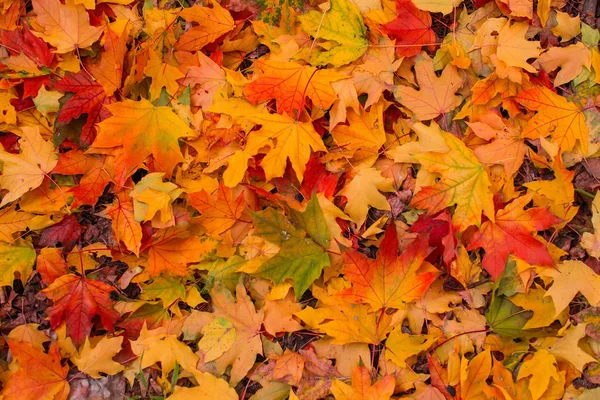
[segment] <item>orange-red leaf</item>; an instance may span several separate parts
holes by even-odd
[[[343,274],[352,282],[353,287],[342,292],[354,302],[367,303],[375,310],[383,308],[401,308],[407,303],[419,299],[439,274],[425,259],[429,253],[428,246],[428,239],[420,235],[398,258],[398,246],[395,225],[390,223],[380,246],[376,261],[353,249],[344,253],[344,265]]]
[[[345,77],[341,74],[327,70],[318,70],[314,67],[306,66],[293,62],[285,62],[269,60],[256,60],[255,65],[263,72],[246,87],[243,94],[252,103],[258,103],[273,99],[277,99],[277,113],[285,112],[289,114],[297,113],[305,104],[305,96],[309,97],[313,103],[324,109],[329,109],[337,97],[330,83]]]
[[[13,357],[19,362],[20,368],[10,378],[0,393],[5,400],[51,399],[58,400],[66,400],[70,390],[69,384],[66,379],[70,367],[61,365],[61,356],[59,348],[56,344],[52,344],[47,354],[40,350],[33,347],[30,343],[7,340]]]
[[[479,231],[475,233],[467,249],[472,250],[481,247],[485,250],[482,267],[488,271],[494,280],[498,278],[504,270],[509,254],[513,254],[531,264],[538,265],[553,265],[553,261],[545,245],[533,237],[532,233],[546,229],[561,221],[544,208],[537,207],[524,210],[525,206],[531,201],[531,195],[526,195],[514,200],[505,208],[496,212],[495,222],[488,221],[484,223]]]
[[[206,228],[208,233],[214,236],[217,236],[231,228],[236,221],[240,218],[244,210],[244,195],[242,193],[234,200],[230,189],[225,186],[221,183],[217,191],[216,196],[211,196],[205,191],[188,194],[192,206],[202,213],[198,221]]]
[[[411,0],[396,0],[396,8],[398,17],[382,26],[383,31],[396,40],[396,53],[402,57],[409,57],[414,56],[420,53],[422,45],[431,45],[436,43],[436,36],[434,32],[431,28],[432,20],[430,13],[426,11],[421,11],[413,4]]]
[[[93,280],[80,276],[69,274],[56,279],[52,284],[42,291],[45,295],[53,301],[54,305],[47,309],[52,329],[56,329],[62,322],[66,320],[67,335],[71,337],[76,345],[81,345],[91,333],[93,316],[98,315],[105,329],[112,331],[114,322],[119,318],[119,314],[114,310],[114,302],[110,297],[113,287],[101,281]]]

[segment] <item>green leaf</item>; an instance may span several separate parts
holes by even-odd
[[[141,299],[146,300],[161,299],[163,304],[164,308],[168,308],[172,304],[179,299],[185,299],[186,295],[185,287],[180,280],[171,276],[160,275],[150,284],[143,287],[140,297]]]
[[[205,283],[205,290],[211,289],[215,282],[219,281],[223,283],[230,291],[234,291],[240,275],[237,271],[247,263],[247,260],[237,255],[224,259],[219,258],[213,261],[208,261],[193,265],[190,267],[191,269],[206,270],[208,271],[207,281]]]
[[[325,13],[325,17],[320,11],[313,10],[299,17],[304,31],[316,39],[323,39],[336,42],[339,44],[332,47],[327,51],[323,51],[313,54],[310,61],[312,65],[322,65],[331,64],[336,67],[350,63],[363,55],[367,49],[368,43],[366,36],[366,31],[360,11],[353,3],[348,0],[331,0],[331,8]]]
[[[281,213],[271,208],[251,214],[252,219],[255,229],[255,234],[280,247],[279,253],[264,263],[256,274],[270,280],[276,284],[282,283],[287,279],[292,279],[294,283],[294,290],[298,300],[322,272],[323,268],[330,265],[329,254],[324,250],[329,244],[329,235],[327,230],[323,213],[315,195],[303,213],[291,210],[300,228],[304,228],[310,233],[310,237],[306,237],[306,232],[302,229],[294,228],[294,224]]]
[[[328,248],[329,246],[330,238],[325,219],[324,214],[321,208],[316,195],[313,195],[311,200],[308,203],[304,212],[299,212],[293,209],[291,212],[293,216],[297,221],[299,225],[313,240],[324,248]]]
[[[15,278],[15,273],[19,272],[22,283],[25,284],[32,272],[34,263],[36,258],[36,254],[35,250],[25,244],[21,245],[12,245],[0,242],[0,286],[13,286],[13,282]]]
[[[267,261],[263,264],[258,272],[258,275],[268,279],[277,284],[283,283],[286,279],[291,278],[294,282],[294,291],[298,300],[315,280],[320,277],[323,268],[330,265],[329,255],[311,239],[305,238],[303,239],[294,239],[285,243],[278,254]]]
[[[303,233],[297,231],[290,221],[281,213],[272,208],[267,208],[265,210],[251,214],[252,221],[255,229],[254,233],[268,241],[281,247],[285,242],[293,238],[303,238]]]
[[[488,326],[496,333],[501,336],[511,337],[515,338],[520,337],[530,336],[532,332],[529,332],[522,329],[525,324],[533,315],[533,311],[526,311],[515,305],[503,296],[495,296],[493,299],[489,308],[485,315]]]
[[[516,294],[519,288],[523,286],[520,276],[519,277],[516,262],[511,258],[509,258],[504,271],[501,276],[494,284],[494,288],[497,296],[504,295],[508,297],[511,297]]]

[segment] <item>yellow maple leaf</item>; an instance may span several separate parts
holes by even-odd
[[[193,372],[197,371],[196,366],[198,358],[189,347],[177,339],[177,335],[163,333],[163,329],[148,330],[145,322],[138,338],[138,339],[130,342],[132,352],[141,358],[140,368],[144,369],[159,362],[161,363],[162,379],[166,379],[167,375],[175,368],[175,362],[185,370],[189,372]]]
[[[386,197],[379,191],[388,192],[394,191],[394,179],[384,178],[376,168],[367,168],[359,171],[354,177],[338,194],[348,197],[348,201],[344,210],[358,226],[362,225],[366,219],[369,207],[370,206],[383,210],[391,210]]]
[[[570,82],[578,76],[582,71],[584,66],[590,71],[592,60],[592,54],[589,48],[581,42],[565,47],[552,47],[540,56],[538,60],[543,70],[547,72],[552,72],[560,68],[554,80],[554,86],[556,87]]]
[[[75,364],[80,371],[94,378],[99,379],[102,377],[101,373],[109,375],[114,375],[122,371],[124,368],[120,363],[113,360],[112,358],[121,351],[121,345],[123,341],[123,337],[111,337],[104,336],[92,347],[89,339],[86,340],[83,346],[77,354],[71,357],[71,361]]]
[[[394,94],[397,100],[413,112],[418,120],[423,121],[432,119],[442,114],[452,111],[462,103],[463,98],[454,94],[459,90],[463,83],[462,79],[458,74],[456,67],[450,64],[445,67],[440,77],[435,74],[433,62],[428,56],[423,53],[416,58],[415,71],[416,78],[419,85],[419,91],[407,86],[396,86],[394,89]]]
[[[499,60],[503,62],[508,66],[521,68],[532,73],[538,72],[532,65],[527,62],[528,59],[537,58],[541,51],[540,41],[529,41],[525,39],[525,35],[529,27],[529,23],[525,22],[520,22],[512,23],[508,20],[504,25],[497,36],[497,47],[496,54]]]
[[[336,400],[386,400],[390,399],[394,391],[395,383],[394,375],[388,375],[371,385],[371,375],[368,369],[363,366],[359,366],[354,371],[352,375],[352,386],[348,385],[338,380],[332,381],[331,391]]]
[[[545,349],[537,350],[532,357],[523,362],[519,370],[517,381],[531,376],[530,381],[529,389],[532,395],[533,400],[539,399],[546,390],[550,383],[550,379],[559,380],[558,372],[556,367],[557,363],[555,357],[546,350]]]
[[[558,265],[556,269],[549,269],[543,274],[551,277],[555,280],[550,288],[545,295],[552,297],[556,310],[555,314],[556,316],[566,308],[574,297],[579,293],[583,294],[592,306],[596,306],[600,305],[600,275],[596,274],[592,269],[582,262],[577,260],[567,260]]]
[[[423,187],[412,200],[411,205],[423,209],[427,209],[430,214],[434,214],[451,205],[457,205],[453,217],[453,224],[462,230],[471,225],[480,225],[482,211],[490,220],[494,221],[494,209],[492,195],[489,189],[490,183],[487,173],[475,156],[472,150],[466,147],[464,143],[449,133],[441,131],[443,137],[450,151],[443,153],[433,152],[420,154],[415,156],[425,170],[440,177],[439,181],[431,186]]]
[[[37,16],[36,21],[44,30],[37,34],[56,48],[56,52],[61,54],[70,52],[78,48],[86,48],[90,46],[99,38],[103,31],[103,26],[95,27],[91,26],[88,13],[83,5],[73,3],[72,1],[68,0],[63,4],[58,0],[32,0],[32,4]]]
[[[312,123],[302,122],[295,120],[286,114],[280,115],[268,113],[264,108],[255,108],[245,101],[240,99],[230,99],[225,101],[215,102],[208,111],[224,114],[243,119],[262,125],[261,129],[249,133],[244,153],[250,156],[257,155],[264,147],[269,148],[261,163],[262,168],[264,169],[267,180],[283,176],[288,158],[296,174],[297,179],[302,182],[307,163],[312,151],[327,151],[321,138],[315,130]]]
[[[155,51],[150,51],[150,57],[148,62],[144,69],[144,74],[153,79],[149,90],[150,100],[157,99],[160,95],[162,88],[164,87],[167,93],[175,97],[179,88],[179,83],[176,81],[186,76],[176,67],[167,63],[164,63],[161,56]]]
[[[461,368],[460,373],[460,385],[461,395],[464,400],[482,398],[484,385],[486,380],[491,372],[492,366],[492,359],[490,351],[487,350],[479,354],[469,361],[467,358],[463,357],[460,364]]]
[[[8,190],[8,192],[3,198],[0,207],[18,199],[26,193],[40,186],[47,175],[56,165],[59,160],[52,143],[44,140],[40,134],[39,127],[32,128],[28,127],[23,127],[21,137],[19,141],[21,152],[19,155],[6,152],[4,149],[0,149],[0,160],[3,164],[2,173],[0,177],[0,188]]]

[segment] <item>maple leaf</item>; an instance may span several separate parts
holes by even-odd
[[[320,304],[315,308],[307,307],[295,314],[310,327],[321,331],[333,338],[332,344],[366,343],[371,344],[379,344],[391,329],[390,325],[391,320],[388,314],[370,312],[371,306],[363,304],[353,304],[345,300],[347,296],[333,295],[313,286],[312,291],[314,296],[319,299]]]
[[[407,86],[398,86],[394,88],[394,94],[397,100],[412,111],[417,119],[421,121],[429,120],[453,110],[461,104],[463,100],[460,96],[456,96],[455,92],[459,90],[463,83],[462,79],[458,74],[457,69],[452,65],[446,66],[439,79],[435,73],[432,60],[427,55],[421,55],[416,58],[415,72],[416,78],[419,84],[419,91]]]
[[[152,276],[159,276],[163,270],[175,275],[188,275],[188,270],[187,265],[194,262],[197,262],[214,250],[217,244],[215,240],[208,238],[201,238],[191,235],[187,232],[178,228],[170,228],[159,231],[153,236],[151,240],[142,246],[141,251],[148,251],[148,273]]]
[[[77,355],[71,357],[71,361],[77,366],[80,371],[96,379],[100,379],[103,373],[109,375],[114,375],[123,370],[125,368],[120,364],[112,359],[117,353],[121,351],[121,345],[123,341],[123,337],[103,337],[93,348],[87,338],[82,348]]]
[[[36,262],[36,269],[40,274],[44,283],[51,284],[56,279],[66,274],[68,267],[60,249],[56,248],[43,248],[37,257]]]
[[[574,260],[568,260],[559,264],[556,269],[550,269],[544,272],[544,274],[553,278],[553,284],[546,293],[546,296],[550,296],[554,303],[556,310],[556,316],[564,310],[575,296],[579,293],[584,295],[592,306],[597,306],[600,302],[600,276],[590,269],[587,265],[580,261]]]
[[[469,126],[478,137],[487,140],[492,140],[491,143],[477,147],[474,152],[479,161],[487,165],[499,164],[503,165],[507,176],[513,176],[519,169],[523,162],[527,147],[524,141],[525,138],[535,139],[535,137],[524,137],[519,129],[515,127],[509,122],[495,114],[489,113],[481,116],[480,121],[476,122],[468,123]]]
[[[525,309],[533,311],[533,315],[522,328],[524,329],[532,329],[545,327],[550,325],[556,318],[556,313],[554,304],[551,298],[546,297],[546,291],[540,288],[531,288],[527,295],[520,293],[510,297],[510,301],[516,305]]]
[[[112,157],[97,155],[88,155],[78,150],[73,150],[59,155],[58,163],[52,171],[52,173],[67,175],[82,175],[78,185],[68,191],[73,195],[74,199],[72,206],[74,208],[84,204],[95,205],[98,199],[102,194],[105,188],[111,181],[111,173],[113,169]]]
[[[87,119],[85,124],[82,128],[79,140],[85,146],[89,146],[93,141],[95,137],[95,124],[105,119],[110,116],[109,111],[103,106],[108,103],[106,94],[102,86],[95,82],[91,76],[84,71],[74,74],[68,74],[54,85],[61,93],[73,93],[73,96],[68,99],[63,105],[59,111],[57,121],[63,123],[69,123],[71,120],[79,118],[82,114],[87,114]]]
[[[577,43],[570,46],[564,47],[553,47],[541,55],[538,60],[544,71],[550,72],[560,68],[555,78],[554,83],[555,87],[562,85],[571,81],[577,77],[582,72],[584,65],[588,70],[591,69],[592,55],[591,51],[582,43]]]
[[[352,181],[341,190],[339,194],[347,197],[348,201],[344,210],[358,226],[362,225],[366,219],[369,206],[384,210],[390,210],[389,204],[385,196],[380,193],[380,191],[389,192],[394,191],[394,181],[388,178],[384,178],[378,170],[374,168],[367,168],[361,170],[353,177]],[[356,197],[356,193],[362,194]]]
[[[76,243],[84,229],[80,224],[75,215],[68,215],[58,223],[44,230],[40,239],[39,245],[43,246],[62,245],[68,252],[72,249]]]
[[[472,151],[465,146],[459,139],[444,131],[440,131],[450,151],[443,153],[435,152],[420,154],[414,156],[428,172],[440,176],[440,180],[432,186],[424,186],[411,201],[411,205],[427,210],[430,214],[435,214],[448,206],[456,204],[456,209],[453,216],[453,223],[460,229],[464,229],[471,225],[480,225],[482,211],[493,223],[494,219],[492,197],[489,190],[490,182],[487,174],[483,167],[478,161]]]
[[[466,357],[461,357],[460,374],[460,383],[461,397],[465,399],[473,399],[477,398],[483,394],[483,386],[491,371],[492,367],[492,359],[490,351],[483,351],[469,361]]]
[[[220,184],[215,196],[211,196],[205,191],[190,193],[187,195],[193,207],[202,213],[198,222],[205,227],[210,235],[219,235],[231,228],[242,215],[245,207],[244,197],[242,192],[234,201],[231,190],[222,184]]]
[[[178,138],[191,136],[192,132],[188,125],[175,114],[170,107],[157,107],[145,99],[138,101],[128,100],[106,105],[112,116],[98,124],[99,132],[92,146],[92,151],[97,152],[102,149],[118,147],[122,151],[116,155],[115,168],[121,170],[120,176],[126,177],[135,171],[146,158],[152,156],[156,167],[170,176],[174,168],[183,158],[179,147]]]
[[[118,192],[115,201],[103,211],[100,215],[105,216],[111,219],[113,231],[116,239],[124,244],[126,248],[137,256],[139,255],[142,237],[142,230],[140,224],[135,220],[133,207],[133,203],[124,192]]]
[[[371,374],[367,368],[362,366],[356,368],[352,375],[352,387],[338,380],[334,380],[332,384],[331,390],[337,400],[351,400],[355,399],[366,400],[388,400],[394,392],[395,380],[393,376],[389,375],[379,380],[373,385],[371,383]]]
[[[347,112],[347,119],[348,125],[337,125],[331,132],[338,146],[349,151],[352,156],[357,150],[362,149],[369,151],[376,152],[384,145],[386,140],[383,119],[383,108],[373,106],[368,113],[361,107],[358,112],[351,110]]]
[[[497,35],[497,48],[496,52],[498,59],[505,63],[510,67],[517,67],[533,73],[537,70],[532,65],[527,62],[528,59],[537,58],[541,52],[540,42],[525,40],[525,34],[529,28],[529,24],[522,22],[512,23],[508,20]]]
[[[216,63],[210,58],[206,56],[201,52],[196,53],[200,66],[195,65],[188,67],[184,66],[180,67],[185,76],[181,83],[183,85],[191,85],[191,87],[197,87],[196,92],[199,96],[198,103],[203,109],[207,109],[212,105],[214,97],[222,90],[225,90],[227,86],[226,72]]]
[[[382,30],[396,40],[396,53],[401,57],[411,57],[419,54],[423,45],[432,46],[436,41],[436,36],[433,30],[431,29],[432,21],[431,15],[426,11],[422,11],[417,8],[412,0],[395,0],[397,17],[393,20],[382,25]]]
[[[2,266],[0,269],[0,286],[12,286],[15,279],[20,279],[23,283],[27,282],[32,272],[36,256],[35,250],[28,245],[20,241],[11,245],[0,242],[0,265]]]
[[[563,360],[568,362],[579,371],[583,371],[583,370],[587,364],[597,362],[594,357],[582,350],[578,342],[586,336],[586,328],[589,324],[581,323],[576,326],[571,325],[570,329],[567,329],[563,337],[556,339],[551,341],[551,345],[547,349],[550,353],[558,359]]]
[[[61,357],[59,347],[53,342],[47,355],[42,350],[34,348],[30,343],[13,341],[9,339],[8,344],[13,355],[19,363],[20,367],[10,378],[0,393],[4,399],[32,399],[36,398],[43,399],[67,400],[70,390],[69,384],[66,379],[70,367],[61,365]]]
[[[174,225],[175,219],[172,207],[172,203],[184,192],[175,183],[163,181],[164,173],[160,172],[147,174],[140,180],[129,194],[133,200],[134,214],[136,221],[151,221],[153,227],[160,228],[166,228]]]
[[[67,53],[73,50],[90,47],[94,42],[98,40],[103,31],[103,27],[94,27],[90,25],[89,16],[84,6],[68,2],[63,5],[57,0],[32,0],[33,8],[37,15],[36,21],[44,30],[37,34],[49,43],[56,48],[56,53]]]
[[[522,91],[514,98],[521,104],[530,110],[537,112],[528,122],[523,131],[523,135],[530,135],[534,133],[541,137],[551,136],[551,141],[560,147],[560,151],[569,151],[574,149],[576,144],[578,143],[583,154],[587,154],[588,142],[588,130],[583,113],[577,105],[568,101],[563,97],[558,95],[545,87],[537,86],[531,89]]]
[[[35,36],[31,30],[25,25],[20,29],[10,30],[0,30],[0,37],[3,44],[11,53],[19,55],[22,54],[25,56],[35,64],[37,68],[44,67],[49,67],[54,59],[54,55],[43,40]],[[4,59],[3,63],[10,67],[7,63],[8,59]]]
[[[493,279],[498,278],[504,270],[509,254],[513,254],[531,264],[553,266],[553,260],[545,245],[532,236],[532,232],[545,230],[561,221],[545,209],[536,207],[525,210],[524,208],[532,199],[532,195],[526,195],[513,200],[506,208],[497,211],[494,222],[486,221],[472,238],[467,248],[471,250],[482,247],[486,252],[482,262],[482,267],[488,271]]]
[[[310,286],[322,273],[322,269],[330,264],[329,256],[325,251],[329,243],[329,237],[324,216],[316,196],[308,202],[305,213],[293,213],[300,227],[295,228],[292,222],[270,207],[263,211],[251,214],[252,220],[255,227],[255,234],[280,247],[280,251],[274,256],[261,265],[258,274],[272,281],[276,284],[281,284],[287,279],[293,279],[295,295],[299,299]]]
[[[104,35],[102,39],[104,50],[101,56],[100,62],[88,66],[90,72],[98,82],[104,89],[106,95],[110,96],[121,87],[123,72],[123,64],[127,49],[127,39],[128,41],[127,29],[123,29],[120,33],[112,29],[109,24],[105,29]]]
[[[534,353],[532,357],[526,360],[521,366],[517,379],[520,380],[531,375],[531,381],[535,381],[537,384],[529,386],[533,399],[539,399],[549,386],[551,378],[557,381],[559,380],[556,358],[545,349],[540,349]]]
[[[403,332],[399,329],[394,329],[390,334],[386,342],[387,349],[386,354],[387,358],[389,359],[401,368],[405,368],[407,365],[406,360],[410,357],[415,356],[424,351],[428,350],[435,342],[437,338],[431,335],[411,335]]]
[[[148,330],[145,322],[137,340],[131,342],[131,348],[133,353],[141,358],[141,362],[140,367],[143,369],[160,362],[163,380],[175,367],[176,363],[182,368],[189,372],[193,372],[197,371],[196,366],[198,358],[189,347],[177,339],[178,335],[165,333],[161,327],[154,330]]]
[[[310,64],[317,65],[331,64],[337,67],[350,63],[364,54],[367,49],[366,31],[361,14],[353,2],[346,0],[332,0],[330,8],[323,13],[313,10],[299,17],[303,30],[313,37],[338,43],[336,45],[328,46],[328,50],[319,52],[311,56]]]
[[[0,207],[18,199],[26,193],[40,186],[47,175],[54,167],[57,163],[58,158],[52,143],[48,142],[40,135],[39,128],[33,128],[23,127],[22,134],[19,144],[21,151],[18,155],[9,153],[0,148],[0,160],[3,164],[2,173],[0,177],[0,188],[8,190],[0,203]]]
[[[237,284],[235,299],[227,289],[220,285],[215,286],[211,293],[215,310],[215,316],[225,318],[235,327],[237,336],[236,341],[230,349],[217,359],[217,369],[223,371],[231,364],[230,384],[236,384],[241,380],[254,364],[257,355],[262,355],[261,326],[264,319],[264,313],[262,309],[256,310],[243,285]]]
[[[219,358],[222,354],[231,349],[237,339],[237,332],[235,328],[229,320],[224,318],[215,318],[212,322],[202,328],[202,337],[198,344],[198,348],[204,352],[204,361],[209,362]]]
[[[15,240],[14,233],[25,230],[34,216],[33,214],[15,210],[17,205],[11,205],[0,210],[0,241],[11,243]]]
[[[273,99],[277,99],[277,113],[284,112],[288,114],[299,113],[305,104],[305,96],[309,97],[314,104],[324,109],[329,109],[337,97],[331,83],[346,77],[342,75],[328,70],[322,70],[292,62],[283,62],[271,60],[257,60],[254,65],[263,72],[254,79],[244,88],[244,97],[253,104]]]
[[[428,240],[422,236],[414,242],[398,257],[398,245],[395,224],[389,223],[385,235],[378,252],[376,261],[369,259],[363,254],[353,250],[344,253],[344,274],[353,284],[352,288],[342,291],[340,295],[349,296],[350,301],[370,304],[374,312],[384,308],[402,308],[408,303],[421,298],[438,274],[433,267],[424,261],[428,254]]]
[[[103,282],[89,279],[82,276],[70,274],[59,277],[53,281],[47,288],[41,291],[55,304],[47,310],[52,328],[56,329],[62,322],[66,320],[67,333],[77,345],[82,344],[91,333],[92,325],[92,318],[96,315],[100,316],[102,324],[107,330],[112,331],[114,322],[119,318],[119,314],[113,309],[114,302],[110,297],[113,287]]]
[[[223,35],[234,29],[234,21],[228,10],[220,6],[217,1],[211,0],[212,8],[204,7],[197,5],[184,9],[180,12],[180,16],[190,22],[199,24],[193,27],[183,34],[178,40],[175,47],[179,50],[194,51],[199,50],[208,44],[213,42]]]
[[[213,104],[209,111],[225,114],[235,117],[242,117],[255,123],[262,125],[261,129],[250,132],[243,153],[249,155],[256,155],[265,147],[269,148],[261,163],[266,175],[267,180],[283,176],[288,158],[296,174],[297,179],[302,182],[307,163],[310,158],[311,151],[327,151],[322,140],[315,130],[312,124],[295,120],[286,114],[280,115],[270,114],[263,109],[258,110],[251,107],[248,103],[238,99],[230,99],[230,100]]]
[[[176,67],[167,63],[163,63],[162,57],[155,51],[150,51],[149,61],[148,62],[144,69],[144,74],[152,79],[152,82],[149,90],[150,100],[157,99],[160,95],[162,88],[164,88],[168,94],[175,96],[179,88],[177,80],[185,77],[185,75]]]

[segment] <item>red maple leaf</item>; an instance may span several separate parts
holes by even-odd
[[[55,84],[56,89],[64,93],[68,92],[73,93],[72,97],[68,99],[60,110],[58,114],[57,120],[62,123],[67,123],[74,119],[79,118],[82,114],[87,114],[87,119],[85,124],[82,129],[80,141],[83,146],[89,146],[94,141],[96,133],[94,125],[109,117],[111,113],[103,106],[109,102],[103,87],[94,81],[90,75],[85,71],[81,71],[73,75],[67,75]]]
[[[419,299],[439,274],[425,259],[429,253],[427,236],[421,235],[398,257],[398,245],[395,224],[389,223],[375,260],[369,259],[363,254],[355,250],[351,250],[344,253],[344,275],[353,283],[353,287],[343,291],[342,294],[349,296],[351,301],[369,304],[375,311],[384,308],[400,308],[408,302]]]
[[[534,237],[531,233],[547,229],[561,221],[544,208],[537,207],[524,210],[524,206],[531,201],[531,195],[526,195],[512,201],[507,207],[496,212],[495,222],[488,221],[483,224],[479,231],[475,233],[467,249],[472,250],[482,247],[486,252],[482,262],[482,267],[489,272],[494,280],[502,274],[505,268],[508,256],[512,254],[534,265],[553,265],[553,261],[545,245]]]
[[[70,274],[56,279],[50,286],[42,291],[45,295],[53,301],[54,305],[46,310],[49,316],[52,329],[56,329],[62,322],[66,320],[67,333],[73,340],[76,346],[81,345],[91,333],[93,316],[99,315],[105,330],[114,331],[114,322],[118,320],[120,316],[114,309],[114,302],[110,297],[113,287],[101,281],[88,279],[82,276]]]
[[[389,35],[396,40],[396,53],[402,57],[409,57],[414,56],[420,53],[422,45],[431,45],[436,43],[436,36],[434,32],[431,28],[432,20],[430,13],[426,11],[421,11],[413,4],[411,0],[396,0],[396,6],[398,17],[382,26],[383,32]]]

